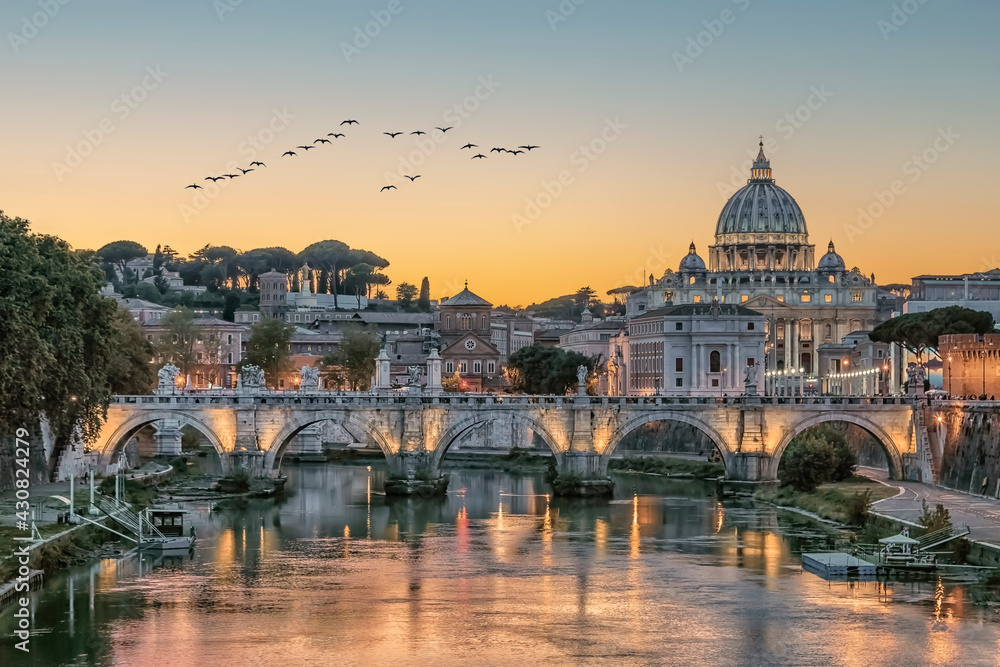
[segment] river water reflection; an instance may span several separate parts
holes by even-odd
[[[548,500],[542,476],[480,471],[454,471],[448,496],[442,500],[388,500],[373,490],[382,488],[384,469],[327,465],[292,468],[285,501],[257,501],[244,511],[210,513],[207,503],[192,507],[199,538],[193,557],[157,563],[109,560],[50,579],[34,597],[32,653],[29,660],[11,649],[11,607],[0,616],[0,665],[35,664],[193,665],[582,664],[608,658],[619,664],[724,665],[996,665],[999,656],[1000,614],[980,600],[983,590],[946,583],[830,583],[800,570],[799,552],[828,549],[835,536],[795,516],[745,502],[718,502],[710,485],[632,476],[617,476],[615,500],[589,503]]]

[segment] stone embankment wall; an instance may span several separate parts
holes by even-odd
[[[953,406],[932,409],[927,425],[932,452],[938,472],[938,484],[961,491],[979,494],[985,490],[985,495],[996,496],[1000,490],[1000,406],[990,405],[977,406],[973,405],[964,407]]]

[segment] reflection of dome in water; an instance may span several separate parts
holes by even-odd
[[[774,183],[769,162],[763,152],[763,145],[761,141],[759,152],[751,171],[751,177],[746,185],[736,192],[726,203],[719,217],[716,232],[717,240],[723,235],[738,234],[775,234],[806,235],[807,231],[803,213],[791,195]],[[721,239],[716,243],[722,243]]]
[[[706,271],[706,265],[700,256],[697,255],[695,245],[693,241],[689,247],[689,253],[680,261],[679,272],[687,272]]]

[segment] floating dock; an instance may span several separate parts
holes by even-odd
[[[802,568],[825,579],[846,579],[850,577],[868,578],[876,576],[878,566],[845,553],[833,552],[825,553],[802,553]]]

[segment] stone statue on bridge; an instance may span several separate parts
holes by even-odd
[[[578,387],[578,395],[582,396],[586,395],[586,380],[589,370],[587,366],[583,365],[579,365],[577,369]]]
[[[245,392],[255,393],[261,389],[266,389],[264,371],[259,367],[255,365],[243,366],[240,377],[242,389]]]
[[[923,365],[918,364],[914,364],[906,368],[907,378],[907,393],[912,395],[923,396],[924,392],[925,374]]]
[[[757,395],[757,370],[756,366],[748,365],[744,369],[744,381],[745,389],[744,394],[747,396],[753,396]]]
[[[176,381],[180,374],[180,369],[171,363],[167,363],[158,372],[158,390],[161,392],[167,392],[175,390],[177,387]]]
[[[303,366],[300,370],[300,379],[299,390],[315,390],[319,389],[319,371],[316,367],[310,366]]]
[[[419,387],[423,371],[422,366],[408,366],[407,368],[408,378],[407,385],[411,387]]]

